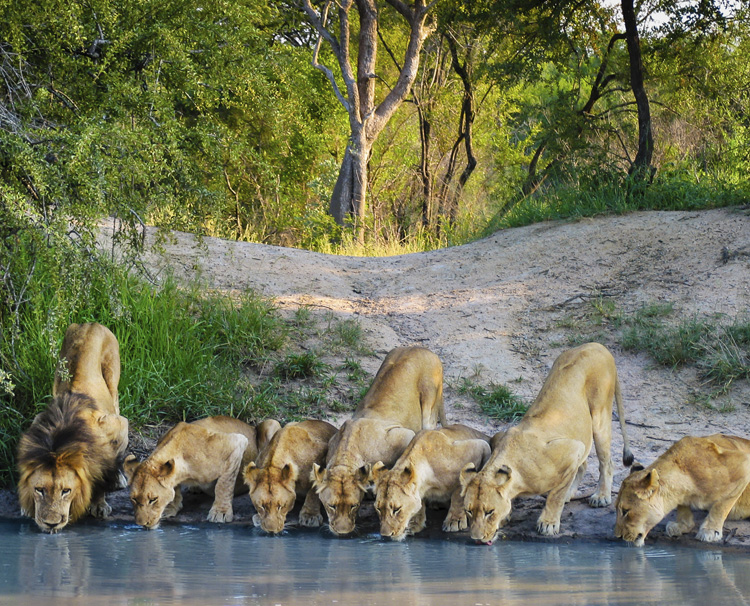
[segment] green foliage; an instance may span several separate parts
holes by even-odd
[[[519,420],[526,412],[528,407],[519,396],[515,395],[510,388],[505,385],[492,383],[488,386],[483,386],[464,377],[459,384],[457,389],[459,393],[469,395],[478,403],[482,411],[491,418],[502,421],[513,422]]]
[[[631,316],[623,316],[621,320],[623,326],[621,341],[624,349],[634,351],[646,351],[658,364],[674,367],[691,364],[697,367],[701,377],[712,384],[722,393],[727,391],[735,381],[750,378],[750,321],[738,317],[730,323],[707,319],[693,318],[673,324],[668,321],[673,307],[669,304],[647,305]]]
[[[285,380],[294,379],[302,379],[316,377],[320,377],[328,368],[315,352],[305,352],[300,354],[291,353],[277,363],[274,368],[274,374]]]

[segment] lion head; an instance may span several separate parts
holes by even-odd
[[[660,489],[659,476],[657,469],[647,470],[640,466],[634,466],[630,475],[623,480],[615,505],[616,511],[615,536],[637,546],[642,546],[649,531],[664,518],[666,514]]]
[[[469,463],[460,473],[461,496],[463,496],[466,515],[470,525],[470,535],[474,540],[488,544],[492,544],[496,539],[500,529],[508,520],[511,513],[512,501],[506,494],[512,472],[510,468],[504,465],[495,470],[485,470],[477,472],[473,463]]]
[[[90,505],[95,486],[102,484],[104,476],[110,476],[115,468],[115,462],[107,458],[100,441],[90,425],[88,412],[96,406],[91,399],[82,395],[69,393],[55,398],[48,408],[37,416],[31,427],[20,439],[17,461],[20,476],[18,491],[22,513],[33,518],[41,530],[54,534],[82,516]]]
[[[281,468],[270,466],[263,468],[258,468],[255,463],[250,462],[244,472],[244,480],[249,489],[250,498],[257,512],[257,520],[254,515],[253,521],[258,523],[264,531],[271,533],[280,533],[284,528],[288,513],[293,509],[296,498],[296,492],[295,488],[299,473],[297,466],[292,463],[288,463]]]
[[[174,460],[169,460],[161,463],[149,460],[139,463],[133,455],[129,455],[124,462],[124,470],[129,482],[130,490],[130,499],[134,509],[135,523],[148,529],[154,529],[158,527],[162,516],[167,506],[171,504],[175,497],[175,482],[176,470]]]
[[[376,495],[375,507],[381,522],[380,534],[384,537],[390,537],[397,541],[402,541],[408,533],[410,520],[422,509],[422,500],[419,494],[414,469],[408,466],[401,469],[387,470],[383,462],[378,462],[372,467],[371,474],[374,484]]]
[[[364,465],[354,470],[341,464],[330,469],[321,469],[318,464],[314,464],[311,473],[311,481],[327,513],[331,531],[338,535],[348,534],[354,531],[356,523],[356,518],[361,502],[368,487],[368,480],[370,472],[370,465]]]

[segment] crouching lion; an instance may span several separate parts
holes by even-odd
[[[427,349],[419,347],[404,347],[394,349],[386,356],[371,386],[351,419],[344,423],[329,444],[326,469],[314,463],[311,475],[313,485],[327,512],[330,530],[339,536],[354,531],[356,518],[362,499],[369,486],[370,466],[379,460],[388,465],[393,464],[407,446],[416,433],[422,429],[434,429],[439,421],[446,426],[442,392],[443,371],[439,358]]]
[[[466,512],[470,522],[472,539],[490,544],[496,539],[500,526],[506,523],[510,516],[513,499],[518,496],[547,495],[546,503],[537,523],[537,531],[544,535],[556,535],[559,531],[561,514],[565,503],[572,498],[584,473],[593,438],[599,463],[598,487],[588,503],[595,508],[611,504],[613,465],[610,457],[612,401],[614,395],[624,444],[623,459],[626,466],[633,462],[627,439],[620,387],[613,357],[605,347],[596,343],[589,343],[565,352],[557,358],[541,391],[521,421],[494,444],[491,456],[480,472],[475,471],[471,463],[461,472],[460,479]]]
[[[441,528],[448,533],[467,529],[467,523],[459,481],[459,473],[466,464],[473,463],[478,469],[490,456],[489,436],[464,425],[455,424],[440,429],[419,431],[390,471],[379,461],[372,467],[371,475],[376,495],[375,507],[381,522],[380,535],[402,542],[406,535],[419,533],[426,525],[425,502],[451,506]]]
[[[645,468],[634,464],[631,473],[622,483],[616,502],[615,536],[642,547],[649,531],[676,507],[677,513],[676,520],[666,525],[667,536],[677,537],[691,530],[695,526],[691,508],[709,511],[695,536],[698,540],[712,542],[721,541],[724,521],[728,519],[736,520],[750,518],[750,440],[719,434],[704,437],[684,437],[674,444],[652,464]]]
[[[152,454],[140,464],[132,454],[125,459],[124,467],[130,486],[130,496],[134,509],[136,523],[149,529],[157,528],[162,518],[175,516],[182,508],[182,487],[195,487],[214,496],[214,501],[207,517],[208,521],[220,523],[231,522],[233,518],[232,497],[244,491],[243,479],[238,476],[242,462],[248,463],[257,456],[259,440],[263,447],[280,427],[276,420],[266,420],[256,428],[237,419],[222,416],[204,418],[192,423],[179,422],[161,438]]]
[[[109,329],[97,323],[69,325],[64,338],[53,387],[53,400],[45,410],[36,416],[30,428],[20,439],[17,461],[20,476],[18,490],[22,514],[33,517],[40,530],[54,534],[87,512],[96,517],[104,518],[112,511],[105,499],[105,493],[122,487],[120,467],[128,444],[128,420],[119,414],[118,387],[120,372],[119,343]]]
[[[271,533],[279,533],[284,529],[287,516],[294,506],[296,498],[304,498],[304,503],[299,514],[299,524],[308,527],[319,527],[323,521],[318,495],[312,488],[310,475],[313,463],[324,464],[329,442],[337,430],[332,424],[320,420],[308,420],[289,424],[275,434],[269,444],[260,451],[255,462],[251,462],[244,468],[244,480],[249,489],[249,495],[257,513],[253,518],[254,524]]]

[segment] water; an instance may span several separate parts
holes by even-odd
[[[409,539],[402,543],[385,542],[376,535],[354,539],[335,539],[323,531],[294,531],[282,537],[265,536],[252,527],[168,526],[150,532],[131,525],[74,525],[58,535],[45,535],[28,523],[0,521],[0,605],[172,605],[251,605],[410,604],[430,606],[552,604],[558,605],[705,604],[737,605],[750,603],[750,555],[703,549],[652,547],[637,549],[618,543],[582,543],[564,544],[500,542],[491,547],[475,545],[463,539]]]

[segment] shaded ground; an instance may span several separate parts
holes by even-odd
[[[294,249],[208,239],[198,242],[190,235],[177,233],[160,254],[150,250],[146,262],[158,274],[169,266],[179,278],[201,277],[209,287],[227,291],[251,288],[274,298],[281,309],[290,314],[303,305],[316,317],[357,318],[375,355],[361,358],[361,365],[372,377],[386,353],[397,345],[421,344],[435,351],[443,360],[446,383],[446,407],[450,422],[462,422],[492,434],[505,425],[488,419],[473,400],[456,392],[464,377],[482,384],[504,383],[529,402],[534,398],[555,358],[569,346],[602,337],[615,355],[623,388],[631,447],[637,459],[647,464],[683,435],[705,435],[721,431],[750,438],[750,385],[737,384],[728,394],[712,399],[712,406],[732,409],[721,413],[698,403],[707,389],[692,368],[676,371],[655,366],[647,355],[627,353],[620,348],[607,314],[592,314],[597,303],[630,315],[648,304],[671,302],[676,318],[713,315],[734,319],[750,311],[750,212],[745,208],[694,212],[647,212],[562,223],[546,223],[504,231],[472,244],[433,252],[383,258],[335,257]],[[576,500],[564,509],[561,538],[611,538],[614,521],[613,507],[595,510]],[[506,534],[512,538],[538,538],[533,528],[543,502],[541,498],[519,500]],[[750,545],[750,522],[727,523],[729,545]],[[114,495],[115,515],[125,519],[132,515],[125,491]],[[234,501],[240,524],[249,522],[252,509],[246,496]],[[205,501],[191,514],[189,500],[181,521],[203,520],[210,504]],[[17,516],[13,495],[0,494],[0,515]],[[581,491],[586,494],[594,489],[597,465],[592,457]],[[366,505],[362,531],[377,529],[370,505]],[[613,431],[613,456],[618,462],[623,448],[619,431]],[[616,465],[615,491],[627,471]],[[431,528],[438,527],[444,513],[433,512]],[[663,524],[651,534],[663,541]],[[147,244],[153,243],[154,232],[147,233]],[[345,417],[335,414],[337,424]]]

